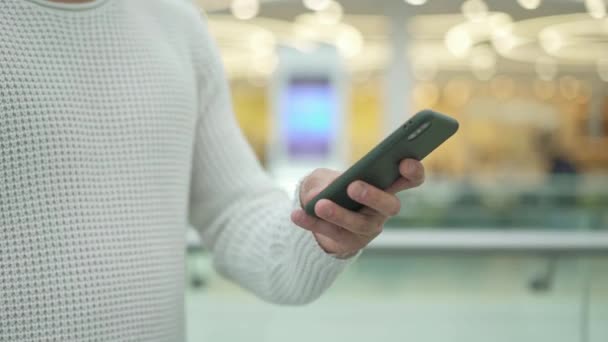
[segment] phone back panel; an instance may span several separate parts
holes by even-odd
[[[349,184],[356,180],[362,180],[379,188],[386,189],[400,177],[398,164],[404,159],[412,159],[421,160],[434,150],[457,131],[459,125],[457,121],[450,117],[430,110],[425,110],[418,113],[395,131],[361,159],[347,170],[337,179],[308,203],[304,209],[310,215],[316,216],[314,212],[314,206],[318,200],[326,198],[349,210],[357,211],[362,208],[361,204],[352,200],[347,194],[346,190]],[[416,130],[428,122],[428,127],[412,139]]]

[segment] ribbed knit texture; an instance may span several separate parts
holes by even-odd
[[[184,337],[185,226],[191,224],[200,231],[219,271],[266,300],[287,304],[306,303],[320,296],[349,261],[337,260],[322,251],[310,233],[294,225],[288,218],[292,208],[287,196],[275,186],[261,168],[234,121],[228,90],[216,49],[195,6],[183,0],[98,0],[85,5],[59,5],[39,0],[0,0],[0,341],[181,341]]]

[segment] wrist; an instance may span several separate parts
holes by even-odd
[[[358,254],[359,251],[336,252],[326,248],[319,240],[316,233],[312,232],[314,233],[312,233],[319,247],[320,248],[327,254],[332,256],[338,259],[348,259]]]

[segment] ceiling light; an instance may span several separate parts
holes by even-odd
[[[605,17],[606,15],[606,5],[603,0],[585,0],[585,6],[590,16],[596,19],[600,19]]]
[[[467,56],[473,44],[473,41],[469,33],[463,28],[459,26],[448,31],[445,38],[445,43],[446,47],[453,56],[459,57],[463,57]]]
[[[342,20],[343,14],[343,7],[339,3],[335,1],[331,1],[329,5],[323,10],[317,12],[317,17],[320,23],[327,25],[334,25],[338,23]]]
[[[351,26],[344,25],[338,33],[337,31],[336,40],[336,46],[343,56],[347,58],[351,58],[355,57],[362,51],[363,47],[363,35],[355,28]]]
[[[538,8],[541,2],[541,0],[518,0],[518,2],[522,7],[526,9],[531,10]]]
[[[332,0],[303,0],[303,3],[305,7],[311,10],[316,11],[320,11],[325,9],[330,5]]]
[[[561,36],[556,29],[546,28],[541,31],[539,35],[540,44],[542,47],[548,54],[553,55],[557,53],[563,45],[563,40]]]
[[[230,7],[232,13],[237,19],[246,20],[251,19],[257,16],[259,12],[260,5],[258,0],[233,0]]]
[[[464,16],[469,20],[475,22],[482,21],[488,14],[488,8],[486,3],[482,0],[467,0],[461,5],[461,10]]]
[[[426,0],[405,0],[405,2],[411,5],[418,6],[425,4],[428,1]]]
[[[502,54],[507,54],[514,48],[516,44],[516,40],[512,33],[512,27],[504,27],[506,28],[499,29],[494,32],[492,36],[492,44],[498,53]]]

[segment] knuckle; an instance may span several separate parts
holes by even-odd
[[[364,235],[368,237],[375,237],[380,233],[382,229],[382,225],[379,223],[375,221],[366,221],[360,228],[362,231],[362,235]]]

